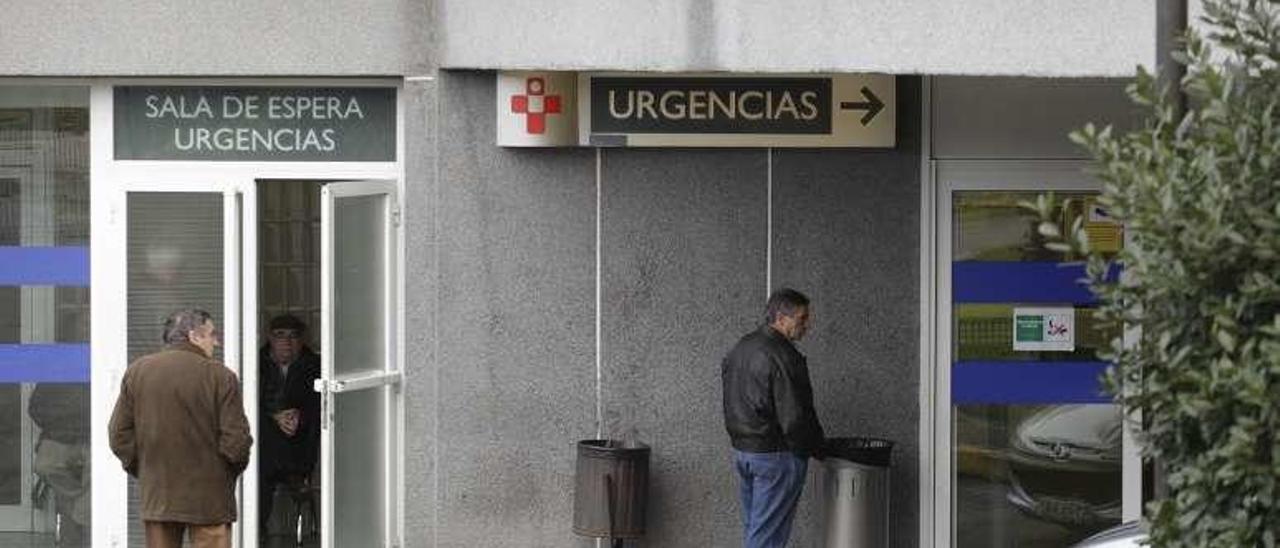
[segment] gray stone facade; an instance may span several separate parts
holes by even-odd
[[[444,71],[437,82],[435,179],[410,180],[408,210],[427,227],[410,220],[408,255],[409,326],[408,356],[409,395],[407,540],[409,546],[461,547],[482,546],[539,547],[594,546],[571,533],[575,441],[596,436],[599,403],[606,437],[632,436],[653,446],[649,530],[644,547],[730,547],[739,542],[738,506],[720,408],[719,360],[739,335],[759,325],[768,288],[770,169],[772,163],[772,281],[807,291],[814,299],[817,327],[801,346],[810,356],[819,412],[831,434],[886,436],[900,441],[893,478],[895,546],[916,546],[918,390],[919,78],[899,78],[899,146],[881,151],[729,149],[600,149],[575,149],[505,149],[494,146],[494,73]],[[596,170],[600,175],[601,299],[600,400],[596,395]],[[812,537],[812,514],[805,506],[797,528],[800,542]]]

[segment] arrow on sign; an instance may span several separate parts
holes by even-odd
[[[842,101],[839,106],[843,110],[867,110],[861,119],[862,126],[866,126],[883,108],[885,104],[873,93],[865,86],[861,88],[862,95],[868,100],[864,102]]]

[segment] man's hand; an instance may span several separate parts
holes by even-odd
[[[298,409],[294,408],[290,408],[274,413],[273,417],[279,429],[288,437],[292,437],[296,435],[299,422],[300,413]]]

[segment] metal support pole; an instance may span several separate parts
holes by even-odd
[[[1186,32],[1188,8],[1186,0],[1156,0],[1157,73],[1159,86],[1167,101],[1173,108],[1173,118],[1177,124],[1186,112],[1186,97],[1181,87],[1181,81],[1185,74],[1185,67],[1173,59],[1173,54],[1184,46],[1182,40]],[[1144,504],[1154,498],[1161,499],[1169,495],[1164,466],[1160,461],[1153,459],[1143,465],[1143,500]]]
[[[1156,36],[1158,81],[1161,89],[1174,107],[1175,118],[1180,118],[1186,112],[1186,100],[1180,86],[1181,80],[1185,74],[1185,67],[1173,60],[1173,54],[1182,47],[1182,40],[1186,32],[1188,8],[1186,0],[1156,0]]]

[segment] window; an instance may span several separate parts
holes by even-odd
[[[0,546],[33,533],[51,538],[59,532],[65,546],[87,545],[90,518],[89,439],[89,130],[88,89],[83,87],[25,86],[0,88],[0,400]]]

